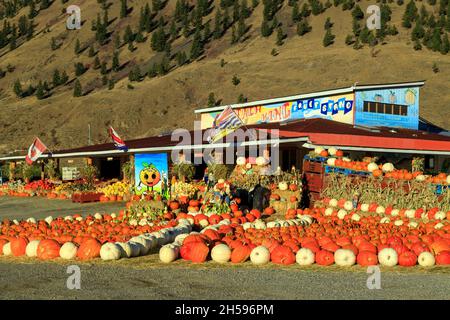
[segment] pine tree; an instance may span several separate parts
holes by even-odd
[[[312,28],[309,25],[307,19],[304,19],[298,23],[297,26],[297,34],[300,36],[302,36],[311,31]]]
[[[300,13],[303,18],[305,18],[309,16],[310,16],[311,12],[311,11],[308,4],[306,3],[304,3],[302,7],[301,13]]]
[[[369,41],[369,34],[370,32],[366,25],[361,31],[359,35],[359,40],[364,44],[368,43]]]
[[[292,21],[295,23],[300,21],[301,17],[299,10],[298,4],[299,3],[295,2],[292,8]]]
[[[115,49],[119,49],[121,45],[121,41],[119,32],[116,32],[115,36],[114,45]]]
[[[450,45],[449,41],[448,34],[445,33],[441,42],[441,46],[440,51],[442,54],[447,54],[450,50]]]
[[[69,78],[65,70],[62,73],[60,83],[60,85],[63,85],[67,83],[69,79]]]
[[[242,38],[246,32],[247,31],[247,27],[245,23],[245,19],[244,16],[241,15],[238,22],[237,35],[237,39],[238,41],[242,39]]]
[[[125,18],[128,14],[127,0],[121,0],[121,5],[120,18]]]
[[[91,57],[95,56],[96,52],[95,51],[94,45],[92,43],[89,48],[88,56]]]
[[[190,58],[192,61],[197,59],[202,53],[203,51],[203,44],[201,38],[200,31],[198,28],[194,36],[192,47],[191,46]]]
[[[180,66],[184,65],[187,61],[187,57],[185,52],[183,51],[181,51],[177,53],[176,57],[178,66]]]
[[[74,89],[73,94],[74,97],[81,97],[83,93],[82,92],[82,87],[80,81],[77,79],[74,85]]]
[[[277,36],[276,45],[280,46],[283,45],[283,41],[285,37],[285,36],[281,27],[278,27],[277,30]]]
[[[79,39],[76,40],[74,51],[76,55],[77,54],[78,55],[81,51],[81,45]]]
[[[323,41],[323,46],[326,47],[334,43],[334,40],[335,36],[331,33],[331,29],[327,29],[327,30],[324,36]]]
[[[268,23],[269,22],[265,19],[264,19],[261,26],[261,35],[264,37],[268,37],[272,34],[272,30]]]
[[[214,25],[213,38],[215,39],[220,39],[223,33],[222,24],[222,14],[220,8],[218,8],[216,12]]]
[[[80,76],[85,73],[86,69],[84,65],[82,64],[84,63],[78,62],[74,64],[75,71],[75,75],[78,76]]]
[[[53,86],[56,87],[60,85],[61,83],[61,77],[60,73],[58,69],[55,69],[53,75]]]
[[[17,30],[15,25],[13,25],[12,32],[10,40],[9,45],[11,51],[15,49],[16,49],[17,45],[16,41],[17,39]]]
[[[43,81],[39,81],[39,82],[36,89],[36,96],[38,100],[41,100],[45,98],[45,93],[44,88],[42,82]]]
[[[433,34],[431,40],[431,49],[434,51],[440,51],[441,49],[441,39],[440,32],[439,28],[435,28],[433,31]]]
[[[208,101],[207,103],[208,107],[214,107],[216,104],[216,100],[215,96],[213,92],[211,92],[208,97]]]
[[[158,52],[160,52],[164,51],[166,44],[166,36],[163,25],[161,24],[155,32],[153,32],[151,40],[151,45],[152,49]]]
[[[20,98],[23,96],[23,91],[20,80],[17,79],[14,83],[13,90],[17,97]]]
[[[357,20],[362,20],[364,17],[364,13],[361,9],[359,5],[357,4],[352,11],[352,17]]]
[[[352,35],[350,34],[348,35],[347,35],[345,39],[345,43],[346,45],[350,45],[354,44],[355,41]]]
[[[157,76],[158,72],[157,74],[157,67],[156,63],[153,63],[150,67],[147,73],[147,75],[149,78],[153,78]]]
[[[51,0],[41,0],[40,9],[40,10],[44,10],[48,8],[51,4],[52,3]]]
[[[210,22],[209,20],[205,25],[204,27],[203,34],[203,42],[206,43],[208,42],[211,35]]]
[[[330,18],[328,17],[325,22],[324,27],[325,30],[331,29],[333,25],[333,23],[332,23]]]
[[[32,38],[34,34],[34,22],[32,19],[29,24],[29,25],[26,36],[27,40],[33,39]]]
[[[414,1],[412,0],[410,0],[410,1],[406,7],[405,12],[402,19],[402,26],[406,28],[411,28],[412,24],[412,22],[416,20],[417,16],[417,11],[418,11]]]
[[[38,13],[35,6],[35,2],[33,1],[31,1],[29,7],[29,12],[28,16],[31,20],[32,19],[38,15]]]
[[[120,67],[119,56],[119,52],[117,51],[115,51],[113,56],[112,65],[112,70],[115,72],[119,71]]]
[[[172,41],[176,40],[178,37],[178,28],[175,21],[176,20],[172,20],[172,22],[170,28],[170,37]]]
[[[140,81],[141,81],[141,71],[139,66],[137,65],[135,65],[129,73],[128,77],[131,82]]]
[[[241,6],[240,9],[241,9],[240,16],[244,18],[245,19],[249,18],[251,14],[251,10],[248,7],[247,0],[242,0]]]
[[[124,43],[129,44],[133,42],[134,40],[134,34],[130,26],[131,25],[127,25],[125,32],[123,37]]]
[[[93,70],[94,68],[94,70],[98,70],[101,66],[101,64],[100,60],[98,56],[96,56],[94,60]]]
[[[421,39],[424,37],[425,31],[422,25],[422,20],[423,19],[419,18],[416,23],[415,26],[412,31],[411,35],[411,39],[414,41],[420,39]]]

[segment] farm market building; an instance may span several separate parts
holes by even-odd
[[[309,151],[317,146],[334,146],[348,153],[351,158],[366,156],[379,156],[399,167],[410,168],[412,157],[420,155],[425,157],[425,169],[431,171],[449,172],[450,162],[450,136],[447,131],[434,125],[419,117],[420,99],[420,88],[424,85],[423,81],[412,82],[368,85],[354,85],[349,87],[238,104],[231,106],[247,127],[255,130],[260,133],[270,129],[279,129],[280,165],[285,171],[294,166],[301,168],[303,158]],[[87,161],[97,166],[103,178],[121,177],[120,165],[137,154],[154,153],[190,152],[198,156],[204,150],[218,147],[233,147],[230,143],[222,143],[210,144],[202,138],[197,142],[198,132],[191,131],[192,143],[183,145],[169,135],[164,135],[126,141],[128,152],[117,150],[112,143],[94,145],[67,150],[55,151],[51,154],[44,154],[42,159],[50,158],[57,159],[61,169],[80,166]],[[214,118],[224,110],[226,106],[211,107],[195,110],[201,121],[201,138],[212,125]],[[259,133],[257,139],[248,139],[239,145],[246,147],[253,145],[267,145],[269,141],[259,139]],[[0,157],[0,162],[10,162],[13,167],[15,162],[24,160],[23,156]],[[198,173],[203,172],[200,167]]]

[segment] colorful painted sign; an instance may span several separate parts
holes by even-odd
[[[135,192],[139,195],[153,191],[164,195],[168,189],[168,154],[164,153],[160,153],[158,154],[135,154]]]
[[[267,105],[259,105],[234,109],[239,118],[247,125],[265,123],[281,122],[289,120],[316,118],[322,118],[352,124],[353,122],[354,94],[349,94],[299,100]],[[213,121],[216,116],[220,112],[212,112],[210,113],[205,113],[201,115],[202,129],[204,129],[212,127]]]

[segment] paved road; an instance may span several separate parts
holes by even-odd
[[[59,200],[55,199],[51,200],[45,198],[37,197],[22,198],[16,197],[6,197],[2,196],[0,199],[0,220],[5,218],[14,219],[25,219],[31,217],[42,219],[50,215],[55,216],[75,214],[93,214],[97,212],[102,213],[116,213],[125,207],[125,202],[91,203],[80,204],[78,203],[74,203],[70,200]]]
[[[122,266],[118,263],[84,264],[80,265],[81,275],[81,290],[69,290],[66,286],[68,264],[54,263],[11,263],[0,257],[0,299],[302,299],[450,299],[450,278],[448,274],[433,273],[429,274],[413,273],[381,272],[381,290],[369,290],[366,285],[368,275],[363,270],[351,271],[326,271],[291,269],[243,267],[233,267],[193,268],[184,262],[175,266],[161,266],[139,269]]]

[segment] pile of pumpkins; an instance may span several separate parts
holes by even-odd
[[[87,237],[79,246],[72,242],[66,242],[62,245],[57,241],[53,239],[33,240],[29,242],[26,238],[20,237],[13,238],[9,241],[0,238],[0,255],[11,256],[25,256],[33,258],[38,258],[42,260],[48,260],[58,258],[69,260],[77,259],[82,260],[87,260],[100,257],[103,260],[117,260],[123,258],[128,258],[147,255],[153,250],[172,242],[179,236],[183,234],[188,234],[192,229],[192,224],[186,219],[179,219],[177,226],[163,229],[150,233],[146,233],[136,236],[125,242],[107,242],[102,244],[96,239]]]

